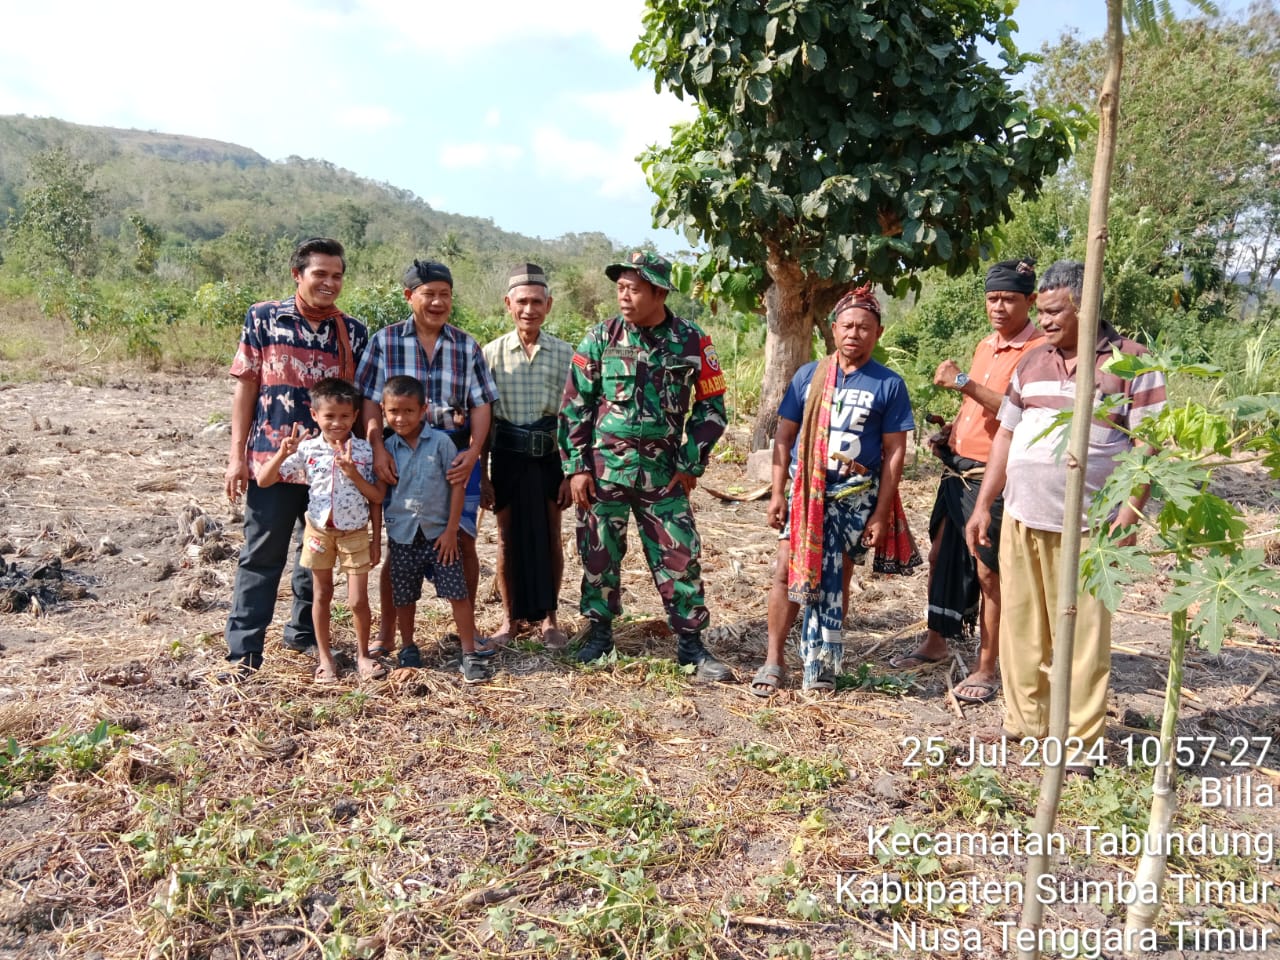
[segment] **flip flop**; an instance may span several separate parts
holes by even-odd
[[[331,670],[321,665],[317,665],[313,673],[313,682],[322,685],[327,685],[336,683],[338,679],[337,675]]]
[[[369,648],[368,655],[372,658],[377,659],[392,656],[393,648],[383,643],[379,642]]]
[[[757,671],[753,678],[749,689],[752,694],[763,699],[768,699],[778,692],[785,680],[785,667],[775,664],[764,664]]]
[[[541,633],[541,640],[546,650],[562,650],[566,648],[568,644],[568,638],[566,634],[558,628],[553,627]]]
[[[999,691],[1000,685],[993,681],[966,679],[954,687],[953,692],[955,699],[962,703],[971,704],[984,704],[993,699]],[[966,687],[983,690],[982,695],[960,694],[960,689]]]
[[[474,649],[472,655],[481,658],[489,658],[495,656],[498,651],[498,646],[495,642],[495,638],[487,637],[476,635],[473,642]]]
[[[930,657],[915,653],[890,658],[888,662],[889,667],[896,670],[910,670],[940,663],[948,659],[946,655],[938,657]]]

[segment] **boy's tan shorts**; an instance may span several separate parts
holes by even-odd
[[[367,527],[348,531],[333,529],[321,529],[314,526],[307,518],[301,556],[301,566],[314,570],[333,570],[340,556],[342,573],[359,574],[368,573],[372,568],[370,552],[370,534]]]

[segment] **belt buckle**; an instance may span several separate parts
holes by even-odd
[[[530,431],[530,455],[534,458],[541,458],[550,454],[554,448],[553,439],[550,434],[542,431]]]

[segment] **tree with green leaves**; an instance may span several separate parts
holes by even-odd
[[[139,213],[128,214],[127,221],[134,231],[136,255],[132,265],[139,273],[149,276],[154,273],[159,257],[162,235],[158,228]]]
[[[10,246],[30,272],[42,274],[51,270],[62,270],[76,277],[87,276],[93,269],[96,252],[95,222],[105,209],[104,197],[90,185],[91,171],[88,165],[77,160],[60,147],[34,156],[29,167],[29,185],[22,195],[19,214],[10,231]]]
[[[656,86],[696,100],[699,117],[674,129],[670,145],[651,148],[641,159],[656,197],[654,220],[710,247],[698,265],[712,295],[719,294],[735,266],[763,267],[767,275],[766,377],[752,445],[764,446],[775,425],[777,402],[795,370],[812,355],[812,331],[851,280],[887,285],[900,295],[919,285],[916,272],[939,265],[955,275],[978,266],[1016,194],[1032,194],[1069,154],[1076,129],[1069,119],[1049,109],[1032,109],[1010,82],[1031,59],[1014,48],[1006,4],[997,0],[954,0],[908,4],[875,0],[647,0],[643,35],[632,54],[636,64],[654,70]],[[984,60],[980,43],[999,45],[999,65]]]
[[[1273,395],[1242,397],[1209,405],[1193,402],[1172,406],[1135,429],[1136,449],[1120,458],[1117,468],[1089,507],[1091,527],[1098,531],[1081,558],[1082,585],[1115,611],[1133,582],[1153,574],[1157,557],[1171,584],[1163,609],[1171,615],[1171,641],[1165,705],[1160,726],[1147,839],[1134,879],[1137,888],[1162,889],[1168,857],[1166,841],[1176,812],[1177,725],[1183,681],[1183,662],[1188,643],[1197,640],[1214,655],[1239,623],[1255,624],[1267,637],[1280,632],[1280,579],[1251,541],[1275,535],[1275,529],[1251,536],[1241,508],[1211,491],[1211,481],[1218,472],[1256,463],[1280,480],[1280,399]],[[1143,545],[1126,546],[1105,522],[1108,512],[1127,501],[1132,490],[1148,485],[1160,506],[1154,517],[1142,520],[1148,534]],[[1110,368],[1120,376],[1133,377],[1153,369],[1181,375],[1211,375],[1214,371],[1182,365],[1165,356],[1121,357]],[[1129,902],[1125,925],[1129,944],[1141,943],[1141,933],[1152,928],[1161,903],[1141,896]]]
[[[1280,45],[1260,41],[1280,29],[1276,0],[1260,0],[1242,20],[1204,17],[1174,24],[1156,36],[1141,30],[1128,39],[1118,95],[1125,105],[1123,122],[1117,130],[1111,202],[1108,213],[1107,320],[1136,320],[1152,335],[1179,315],[1190,314],[1189,347],[1202,332],[1202,324],[1239,312],[1267,292],[1280,270],[1280,158],[1274,149],[1276,117],[1280,115]],[[1082,42],[1068,35],[1047,46],[1031,92],[1038,103],[1088,102],[1097,98],[1107,56],[1103,39]],[[1099,137],[1090,133],[1060,178],[1078,199],[1057,226],[1072,244],[1083,239],[1089,168]]]

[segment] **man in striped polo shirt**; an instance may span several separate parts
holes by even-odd
[[[971,551],[991,545],[987,532],[992,501],[1003,490],[1006,516],[1000,539],[1001,620],[999,653],[1005,706],[1004,735],[1046,737],[1049,717],[1049,673],[1058,607],[1057,588],[1067,470],[1059,450],[1065,426],[1051,426],[1058,414],[1074,405],[1078,324],[1085,266],[1077,261],[1058,261],[1045,271],[1040,284],[1036,308],[1045,343],[1026,356],[1016,369],[998,417],[1000,421],[972,517],[964,530]],[[1167,394],[1163,374],[1150,371],[1128,381],[1103,369],[1115,349],[1134,356],[1147,352],[1104,323],[1089,360],[1095,364],[1097,401],[1122,397],[1122,402],[1091,428],[1085,482],[1085,504],[1096,494],[1113,471],[1117,457],[1133,446],[1126,431],[1162,410]],[[1104,736],[1110,667],[1111,615],[1098,599],[1083,593],[1078,598],[1068,737],[1078,737],[1088,753]],[[1112,529],[1135,525],[1149,492],[1144,487],[1112,519]],[[1081,756],[1067,756],[1068,770],[1091,771]],[[1085,516],[1070,519],[1085,529]]]

